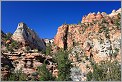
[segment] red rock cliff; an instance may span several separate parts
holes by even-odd
[[[116,11],[115,10],[114,15],[111,13],[110,15],[108,15],[104,13],[100,13],[98,12],[97,14],[93,13],[88,14],[88,16],[84,16],[82,20],[81,24],[71,24],[63,25],[59,27],[56,35],[54,39],[54,44],[59,47],[62,48],[66,47],[64,46],[66,45],[68,49],[69,49],[77,45],[78,45],[88,54],[86,55],[90,55],[90,53],[104,57],[109,56],[112,49],[114,51],[116,48],[119,49],[119,53],[116,54],[120,54],[120,42],[121,38],[120,23],[120,19],[121,17],[120,12]],[[67,29],[68,27],[68,31]],[[116,15],[115,13],[116,12]],[[111,15],[112,14],[112,17]]]

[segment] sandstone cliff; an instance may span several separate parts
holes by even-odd
[[[23,46],[29,46],[33,49],[36,48],[40,50],[45,50],[46,48],[43,40],[39,38],[37,34],[32,30],[28,27],[27,26],[26,24],[21,22],[22,23],[19,23],[17,28],[13,35],[12,34],[12,39],[16,41],[21,42]]]
[[[54,38],[54,44],[60,48],[65,48],[70,49],[78,45],[80,46],[82,52],[83,51],[87,56],[91,57],[93,55],[95,60],[98,62],[103,59],[106,58],[112,54],[117,55],[117,57],[120,61],[120,43],[121,37],[120,22],[121,14],[120,9],[115,12],[108,15],[106,13],[102,13],[98,12],[97,14],[93,13],[91,13],[86,16],[84,16],[80,24],[65,24],[59,27],[56,36]]]

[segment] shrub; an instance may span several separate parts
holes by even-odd
[[[121,24],[119,23],[121,23],[119,19],[116,19],[115,21],[115,25],[116,25],[118,30],[122,29],[121,28]]]
[[[83,30],[82,34],[85,32],[88,27],[89,26],[84,26],[84,30],[83,28],[82,32]]]
[[[113,52],[112,56],[115,57],[116,57],[119,51],[119,49],[117,48],[113,49],[116,51],[114,52]]]
[[[16,41],[12,41],[11,46],[13,48],[17,48],[18,47],[18,43]]]
[[[52,54],[51,53],[51,45],[49,43],[46,47],[46,55]]]
[[[54,79],[55,79],[52,75],[48,70],[46,67],[46,66],[45,62],[42,66],[37,68],[37,72],[38,72],[40,76],[39,80],[42,81],[54,81]]]
[[[87,80],[89,81],[93,80],[94,81],[120,81],[121,79],[121,66],[118,61],[114,60],[116,61],[110,62],[112,61],[103,61],[99,63],[101,64],[96,64],[92,65],[93,69],[93,73],[91,72],[90,71],[87,75]]]
[[[87,80],[90,81],[92,80],[92,72],[90,72],[92,71],[88,72],[87,76]]]
[[[28,46],[25,47],[26,52],[29,52],[30,51],[30,47]]]
[[[27,75],[23,73],[21,69],[17,71],[13,73],[12,73],[8,79],[8,81],[26,81],[27,76],[25,76]]]
[[[14,52],[13,48],[11,46],[7,45],[7,47],[6,47],[8,51],[10,51],[12,54]]]
[[[6,41],[11,38],[12,34],[13,33],[8,32],[5,37],[5,39]]]

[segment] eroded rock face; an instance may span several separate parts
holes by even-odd
[[[66,36],[68,32],[67,33],[68,25],[63,25],[59,27],[58,30],[58,31],[54,39],[54,42],[58,47],[63,48],[67,45],[64,44],[67,43],[67,39],[66,41],[67,36]]]
[[[82,22],[82,23],[91,22],[98,20],[99,20],[104,17],[103,16],[99,11],[97,14],[93,13],[89,13],[88,15],[83,17]]]
[[[17,28],[13,35],[12,34],[12,39],[16,41],[20,42],[24,45],[22,46],[29,46],[33,49],[36,48],[40,50],[45,50],[46,48],[43,40],[39,38],[37,34],[31,29],[28,27],[27,26],[25,23],[19,23]]]
[[[65,48],[65,44],[67,48],[68,49],[73,48],[77,45],[79,45],[84,53],[88,56],[91,57],[93,56],[97,63],[98,62],[102,60],[106,60],[104,59],[106,58],[114,53],[115,55],[114,51],[117,51],[116,55],[119,56],[120,56],[120,42],[121,38],[120,25],[120,18],[121,16],[119,12],[120,9],[116,11],[119,14],[116,14],[113,16],[106,15],[106,13],[100,13],[98,12],[97,14],[93,13],[88,14],[88,16],[83,17],[82,22],[81,24],[77,24],[63,25],[58,28],[58,31],[54,39],[54,44],[58,46],[60,48]],[[72,57],[71,59],[73,59]]]
[[[22,70],[25,74],[29,75],[27,74],[31,74],[37,71],[37,69],[36,71],[37,67],[42,66],[42,65],[44,62],[45,61],[46,66],[48,70],[52,72],[55,71],[54,76],[58,77],[57,76],[57,71],[55,70],[57,67],[57,65],[53,60],[51,56],[46,56],[43,54],[34,52],[28,53],[18,51],[11,54],[9,53],[3,53],[2,56],[1,60],[2,60],[1,64],[2,68],[2,75],[3,77],[7,75],[8,77],[10,72],[9,70],[10,70],[10,68],[14,68],[15,73],[17,70]],[[7,64],[9,68],[8,70],[8,67],[6,70],[5,66],[6,67]]]
[[[7,80],[7,77],[10,75],[10,71],[13,67],[14,69],[14,67],[11,60],[5,55],[6,54],[1,53],[1,79],[3,80]]]

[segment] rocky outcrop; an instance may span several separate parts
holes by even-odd
[[[53,44],[54,40],[55,39],[44,39],[44,41],[46,44],[50,44],[48,43]]]
[[[11,68],[14,68],[14,66],[13,66],[11,61],[6,55],[2,53],[1,58],[1,65],[3,68],[6,64],[7,65]]]
[[[117,10],[113,10],[111,14],[108,15],[111,16],[111,17],[116,15],[120,13],[121,13],[121,8]]]
[[[112,13],[107,15],[105,12],[100,13],[99,11],[96,15],[96,13],[90,13],[86,16],[83,16],[81,23],[93,22],[99,20],[108,16],[112,17],[119,14],[120,12],[121,14],[121,8],[116,11],[114,10],[113,9]]]
[[[97,14],[93,13],[89,13],[88,15],[83,17],[82,19],[82,23],[91,22],[102,19],[103,17],[103,16],[99,11]]]
[[[46,48],[44,43],[42,39],[40,39],[36,33],[31,29],[29,27],[28,28],[26,24],[21,22],[22,23],[19,23],[17,28],[13,35],[12,34],[12,39],[19,42],[23,44],[23,46],[29,46],[33,49],[36,49],[34,48],[41,50],[45,50]]]
[[[57,77],[57,73],[56,68],[57,70],[57,64],[53,61],[51,56],[46,56],[43,54],[37,52],[33,52],[33,50],[31,53],[27,53],[23,51],[19,50],[20,51],[15,52],[11,54],[12,53],[6,53],[4,52],[1,59],[2,61],[1,63],[3,68],[4,67],[7,65],[11,68],[15,68],[14,71],[16,72],[18,70],[22,70],[25,74],[29,75],[27,74],[31,74],[35,72],[36,72],[37,67],[42,66],[42,65],[44,62],[44,60],[47,68],[47,69],[53,73],[55,74],[53,75]],[[5,74],[4,71],[6,72],[6,70],[2,70],[3,72],[1,73]],[[9,74],[9,72],[7,69],[7,74]]]
[[[86,55],[90,57],[94,57],[95,61],[98,62],[102,60],[103,60],[109,56],[117,54],[116,55],[120,57],[120,42],[121,38],[120,23],[120,19],[121,15],[119,11],[121,9],[117,10],[118,14],[116,14],[113,16],[112,17],[108,15],[105,13],[100,13],[98,12],[97,14],[93,13],[88,14],[88,16],[83,17],[82,22],[81,24],[66,24],[59,27],[56,35],[54,39],[54,44],[60,48],[65,48],[69,49],[73,48],[78,45],[79,45],[82,50],[81,53],[85,53]],[[113,52],[116,51],[116,53]]]
[[[58,47],[63,48],[65,47],[66,49],[67,45],[67,37],[68,29],[68,25],[63,25],[59,27],[58,30],[58,31],[54,39],[54,42]]]

